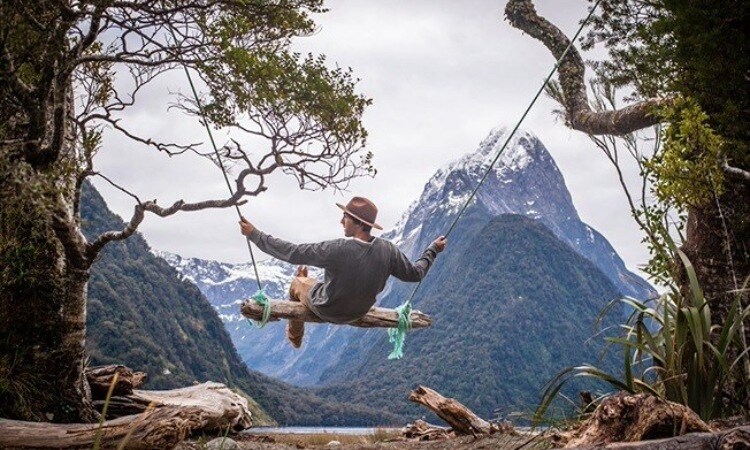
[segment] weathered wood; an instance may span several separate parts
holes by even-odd
[[[142,372],[134,372],[128,367],[121,365],[110,365],[91,367],[85,369],[85,374],[91,388],[92,396],[94,400],[104,400],[116,373],[118,375],[118,379],[113,391],[113,395],[127,395],[132,393],[134,389],[142,385],[146,378],[146,373]]]
[[[692,433],[670,438],[652,440],[636,442],[616,443],[605,445],[589,445],[565,448],[576,450],[668,450],[676,449],[683,450],[729,450],[750,449],[750,426],[744,426],[725,431],[714,433]]]
[[[228,427],[238,430],[251,426],[251,416],[246,399],[233,392],[223,384],[211,382],[201,384],[181,389],[162,391],[133,390],[132,394],[111,398],[107,413],[108,417],[117,417],[124,411],[139,412],[104,422],[101,431],[102,448],[114,448],[127,437],[128,444],[125,448],[140,449],[171,448],[192,433],[226,431]],[[91,448],[100,430],[99,424],[56,424],[0,420],[0,448]],[[131,429],[133,435],[127,436]]]
[[[98,424],[58,424],[16,421],[4,419],[0,419],[0,448],[7,449],[52,449],[91,449],[98,440],[101,449],[114,449],[125,441],[124,449],[171,449],[187,437],[192,430],[200,429],[204,422],[203,411],[198,408],[164,407],[150,410],[139,415],[132,415],[104,422],[102,426]]]
[[[283,319],[292,319],[306,322],[323,323],[324,321],[313,314],[309,309],[299,302],[283,301],[275,301],[271,300],[271,316],[269,321],[277,321]],[[398,326],[398,315],[394,309],[390,309],[377,307],[373,307],[367,314],[358,320],[347,325],[358,327],[371,328],[375,327],[394,328]],[[261,320],[264,308],[251,299],[242,305],[241,311],[244,316],[255,320]],[[425,328],[430,326],[432,321],[427,315],[419,311],[413,310],[410,317],[411,317],[413,328]]]
[[[450,428],[442,427],[430,424],[423,420],[417,420],[412,424],[408,424],[401,429],[401,434],[408,439],[420,441],[424,441],[443,440],[455,437],[455,435]]]
[[[492,434],[493,430],[492,424],[484,420],[479,417],[466,407],[454,399],[444,397],[437,392],[424,386],[420,386],[410,393],[409,400],[427,407],[450,425],[456,434],[463,435]]]
[[[590,417],[574,430],[556,435],[557,443],[569,447],[576,447],[590,445],[602,445],[617,442],[634,442],[672,437],[694,432],[706,432],[711,431],[710,427],[704,422],[690,408],[650,395],[621,392],[603,400]]]
[[[215,431],[226,430],[228,426],[236,430],[240,430],[250,427],[252,422],[247,400],[229,389],[224,384],[213,382],[207,382],[202,384],[184,388],[160,391],[142,390],[134,390],[130,395],[113,397],[108,407],[108,417],[117,417],[121,415],[134,414],[145,410],[150,407],[167,407],[198,408],[203,411],[205,423],[201,426],[203,431]]]

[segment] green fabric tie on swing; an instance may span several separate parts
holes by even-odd
[[[412,329],[412,322],[410,317],[412,310],[411,302],[406,302],[395,309],[398,315],[398,326],[395,330],[394,328],[388,329],[389,340],[393,345],[393,349],[387,358],[390,360],[402,358],[406,333]]]
[[[271,312],[271,308],[270,301],[266,295],[264,289],[260,289],[250,298],[253,300],[259,305],[263,307],[262,319],[258,323],[248,318],[248,322],[256,328],[261,329],[266,325],[270,317]]]

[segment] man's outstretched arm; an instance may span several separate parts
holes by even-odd
[[[402,281],[413,282],[420,281],[426,275],[434,261],[438,253],[443,251],[447,243],[446,237],[441,236],[431,243],[418,260],[412,263],[405,254],[396,248],[397,255],[392,261],[391,274]]]
[[[299,264],[310,265],[318,267],[325,267],[326,263],[335,249],[335,241],[328,241],[311,244],[294,244],[272,236],[260,231],[252,224],[243,217],[239,223],[242,234],[249,238],[260,250],[278,259],[294,264]]]

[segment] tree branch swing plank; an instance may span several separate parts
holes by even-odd
[[[325,323],[305,306],[299,302],[270,300],[270,314],[267,321],[278,321],[284,319],[291,319],[314,323]],[[373,307],[365,316],[347,325],[364,328],[399,328],[399,315],[398,310],[378,307]],[[247,300],[240,309],[244,317],[258,321],[263,321],[264,306],[253,300]],[[433,321],[428,315],[416,310],[412,310],[410,316],[412,328],[428,328]]]

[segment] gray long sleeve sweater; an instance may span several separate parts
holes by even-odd
[[[294,264],[309,265],[325,269],[324,281],[315,285],[309,292],[309,307],[317,316],[326,321],[336,323],[347,323],[362,317],[375,303],[376,297],[384,288],[388,278],[391,274],[400,280],[414,282],[421,280],[427,273],[437,254],[434,244],[430,245],[416,262],[412,263],[398,248],[395,244],[383,239],[375,238],[369,243],[358,239],[339,239],[310,244],[293,244],[254,229],[249,238],[262,251],[278,259]]]

